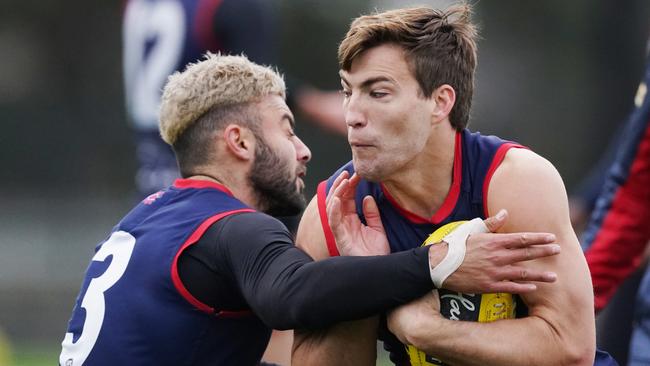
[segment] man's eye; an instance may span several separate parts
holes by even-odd
[[[343,94],[345,98],[349,98],[351,96],[351,92],[348,90],[343,89],[343,90],[339,91],[342,93],[340,94]]]
[[[389,94],[386,92],[381,92],[373,91],[369,93],[372,98],[381,98]]]

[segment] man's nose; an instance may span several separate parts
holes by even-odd
[[[311,159],[311,152],[309,148],[307,146],[301,139],[296,137],[297,141],[296,147],[297,159],[302,162],[305,163],[309,162]]]
[[[356,95],[352,95],[344,106],[345,122],[348,127],[357,128],[365,126],[367,124],[367,120],[362,103]]]

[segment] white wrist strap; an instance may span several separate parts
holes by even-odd
[[[444,259],[439,264],[434,267],[430,266],[430,276],[436,288],[441,288],[445,280],[460,267],[464,260],[466,251],[466,241],[469,235],[473,234],[490,232],[481,219],[477,217],[473,220],[463,223],[441,240],[448,243],[448,250]]]

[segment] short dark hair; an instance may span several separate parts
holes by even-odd
[[[467,4],[459,4],[442,11],[425,7],[398,9],[376,14],[358,17],[352,23],[350,29],[341,43],[338,50],[339,65],[342,70],[349,71],[355,58],[368,49],[387,43],[397,44],[405,50],[405,58],[420,87],[420,91],[425,98],[430,98],[434,90],[445,83],[449,85],[456,91],[456,102],[450,113],[450,121],[453,127],[459,130],[464,128],[468,125],[472,99],[474,74],[477,62],[477,29],[471,22],[471,7]]]
[[[172,147],[176,156],[180,173],[182,177],[188,177],[197,174],[196,168],[207,165],[217,157],[213,155],[213,151],[210,147],[214,142],[215,134],[222,130],[230,123],[235,123],[250,129],[257,139],[261,134],[261,127],[260,117],[253,107],[251,103],[241,103],[224,106],[215,106],[202,115],[184,131],[179,135]]]

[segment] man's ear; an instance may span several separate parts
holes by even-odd
[[[433,123],[438,122],[448,117],[452,109],[455,104],[456,98],[455,90],[448,84],[444,84],[434,90],[431,97],[431,101],[433,102],[432,117]]]
[[[232,153],[236,157],[243,160],[252,160],[254,157],[255,137],[250,129],[237,124],[230,124],[224,129],[223,134],[226,149]]]

